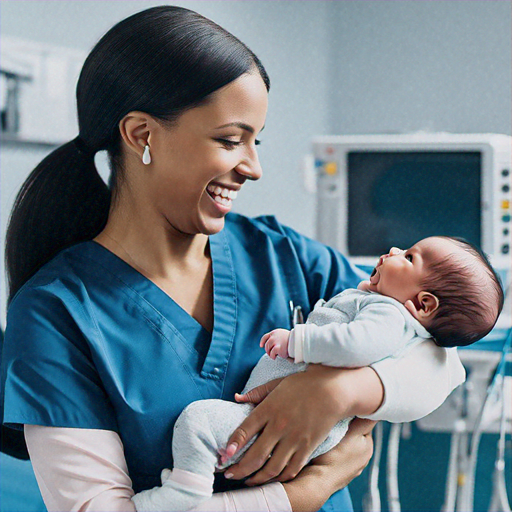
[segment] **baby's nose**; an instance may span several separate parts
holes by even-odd
[[[392,256],[400,254],[404,251],[396,247],[392,247],[389,252],[389,255]]]

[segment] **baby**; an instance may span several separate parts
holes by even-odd
[[[243,393],[274,379],[305,370],[308,362],[340,367],[364,367],[387,357],[400,357],[413,346],[431,338],[442,347],[464,346],[476,342],[491,331],[503,306],[504,295],[499,279],[486,258],[479,250],[463,240],[445,237],[431,237],[422,240],[406,251],[394,248],[380,258],[368,281],[363,281],[356,290],[346,290],[327,301],[319,301],[304,324],[295,326],[292,330],[276,329],[264,335],[259,343],[266,351],[252,372]],[[174,469],[162,471],[162,486],[139,493],[132,498],[138,511],[184,511],[194,507],[211,496],[215,470],[223,469],[239,460],[251,443],[234,455],[235,447],[225,447],[231,434],[251,412],[254,406],[248,403],[234,403],[221,400],[203,400],[190,404],[182,413],[174,426],[173,447]],[[323,443],[312,453],[309,460],[330,450],[340,441],[347,431],[350,417],[337,424]]]

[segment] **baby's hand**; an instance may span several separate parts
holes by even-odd
[[[268,355],[274,360],[278,355],[282,358],[289,358],[288,349],[288,345],[289,341],[290,331],[283,329],[276,329],[262,336],[260,343],[260,347],[264,347]]]
[[[370,281],[366,280],[365,281],[361,281],[357,287],[358,290],[365,291],[370,291]]]

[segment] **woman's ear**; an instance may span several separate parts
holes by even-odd
[[[418,321],[430,319],[438,308],[439,306],[439,300],[436,296],[429,292],[421,291],[415,298],[415,300],[408,300],[403,304]]]
[[[151,132],[151,127],[154,122],[153,118],[144,112],[132,111],[125,115],[119,124],[119,128],[122,139],[127,147],[134,153],[140,157],[141,157],[146,144],[151,144],[150,140]]]

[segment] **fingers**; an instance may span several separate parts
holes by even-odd
[[[272,391],[268,389],[268,383],[257,387],[253,389],[242,395],[237,393],[235,395],[235,400],[240,403],[249,403],[258,404]]]
[[[272,335],[272,331],[268,333],[264,334],[260,341],[260,346],[262,349],[265,345],[267,341],[270,337]]]
[[[241,449],[256,435],[261,431],[265,424],[260,420],[257,409],[255,409],[232,434],[229,439],[225,451],[225,461],[232,457]]]
[[[267,459],[265,465],[258,472],[245,482],[247,485],[260,485],[278,477],[286,466],[289,460],[293,455],[293,451],[288,450],[281,445],[277,444]]]
[[[235,400],[240,403],[249,403],[258,404],[264,400],[281,382],[284,378],[278,378],[280,379],[275,379],[253,389],[242,395],[242,394],[235,393]]]
[[[294,451],[293,447],[287,448],[283,445],[277,445],[264,467],[246,482],[249,485],[261,485],[270,481],[286,482],[294,479],[306,464],[308,460],[310,453],[305,450]]]
[[[359,418],[355,418],[351,421],[347,435],[357,436],[358,435],[370,435],[377,422],[372,420]]]
[[[277,481],[282,482],[286,482],[294,479],[307,463],[311,453],[304,451],[297,451],[291,458],[286,467],[279,477],[278,476]]]
[[[278,354],[279,356],[279,349],[281,336],[283,329],[276,329],[268,333],[263,336],[260,341],[260,347],[264,347],[267,354],[274,360]]]
[[[240,479],[245,478],[262,468],[268,460],[276,445],[276,438],[275,433],[268,433],[264,431],[248,450],[237,464],[230,466],[225,475],[226,478]]]
[[[277,344],[273,344],[270,350],[270,352],[267,352],[270,358],[274,360],[275,360],[278,355],[279,355],[280,349],[279,345],[276,343]]]

